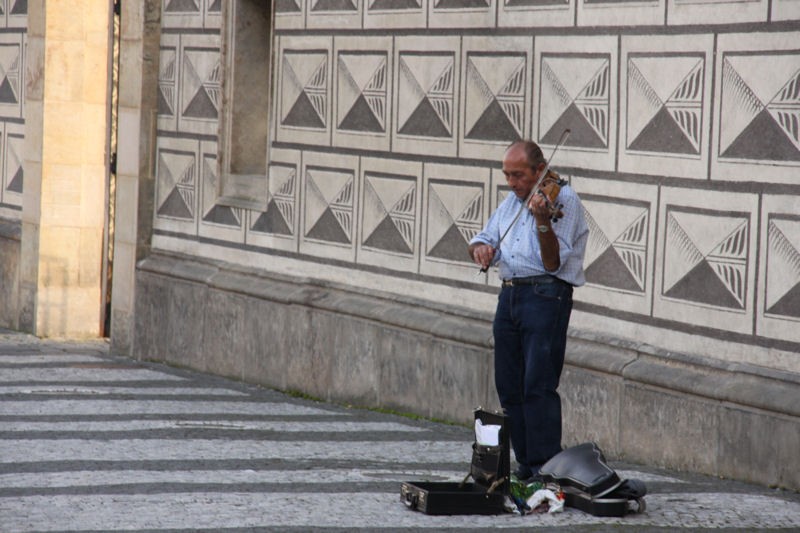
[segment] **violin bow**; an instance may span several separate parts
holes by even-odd
[[[530,200],[539,190],[549,171],[551,162],[556,153],[566,140],[571,133],[571,129],[565,129],[561,135],[551,154],[550,158],[546,160],[546,165],[541,175],[520,207],[515,216],[505,231],[500,238],[495,249],[499,250],[501,244],[511,229],[516,223]],[[485,268],[481,268],[478,274],[488,272],[488,266]]]

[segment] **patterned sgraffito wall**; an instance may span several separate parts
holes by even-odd
[[[23,152],[25,116],[24,72],[27,37],[27,2],[23,0],[0,0],[0,163],[0,217],[12,220],[19,220],[21,215],[23,183]]]
[[[263,255],[277,253],[304,261],[350,265],[353,269],[427,281],[494,290],[495,276],[477,278],[464,249],[508,190],[498,164],[508,143],[522,136],[538,140],[548,155],[566,127],[572,132],[553,163],[582,196],[591,234],[586,260],[587,285],[576,293],[578,309],[631,321],[756,345],[797,351],[800,346],[800,19],[799,0],[653,0],[278,0],[275,5],[272,129],[268,209],[262,213],[215,204],[217,130],[220,101],[220,0],[164,0],[159,92],[155,234]]]

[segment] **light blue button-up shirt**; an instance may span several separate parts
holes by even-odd
[[[585,282],[583,262],[588,236],[588,228],[584,215],[583,207],[576,193],[568,184],[560,189],[556,202],[562,205],[563,217],[551,225],[559,241],[560,266],[558,270],[551,272],[546,271],[542,261],[535,219],[528,209],[523,209],[519,218],[500,244],[500,253],[495,252],[495,266],[499,267],[499,278],[504,279],[549,274],[553,275],[575,286],[582,286]],[[470,244],[485,243],[497,248],[497,243],[510,225],[524,201],[511,192],[490,217],[482,231],[470,240]]]

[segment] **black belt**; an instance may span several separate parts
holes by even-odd
[[[542,275],[538,275],[526,277],[521,277],[502,280],[502,287],[510,287],[524,285],[531,285],[552,283],[564,281],[552,275],[542,274]]]

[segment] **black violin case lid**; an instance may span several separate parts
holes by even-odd
[[[634,479],[622,480],[614,470],[608,465],[602,452],[596,443],[589,442],[566,449],[552,458],[540,468],[539,473],[545,482],[558,484],[565,494],[565,505],[576,508],[596,516],[611,517],[621,517],[632,512],[639,513],[645,511],[645,500],[646,488],[643,482]]]
[[[500,426],[498,446],[489,446],[478,444],[477,437],[472,446],[473,450],[469,473],[462,482],[406,481],[401,484],[400,493],[401,501],[411,509],[431,515],[492,515],[506,512],[504,505],[506,496],[510,494],[510,453],[507,416],[501,413],[491,412],[479,408],[474,411],[475,421],[480,420],[483,425],[495,425]],[[466,482],[471,476],[475,482]]]

